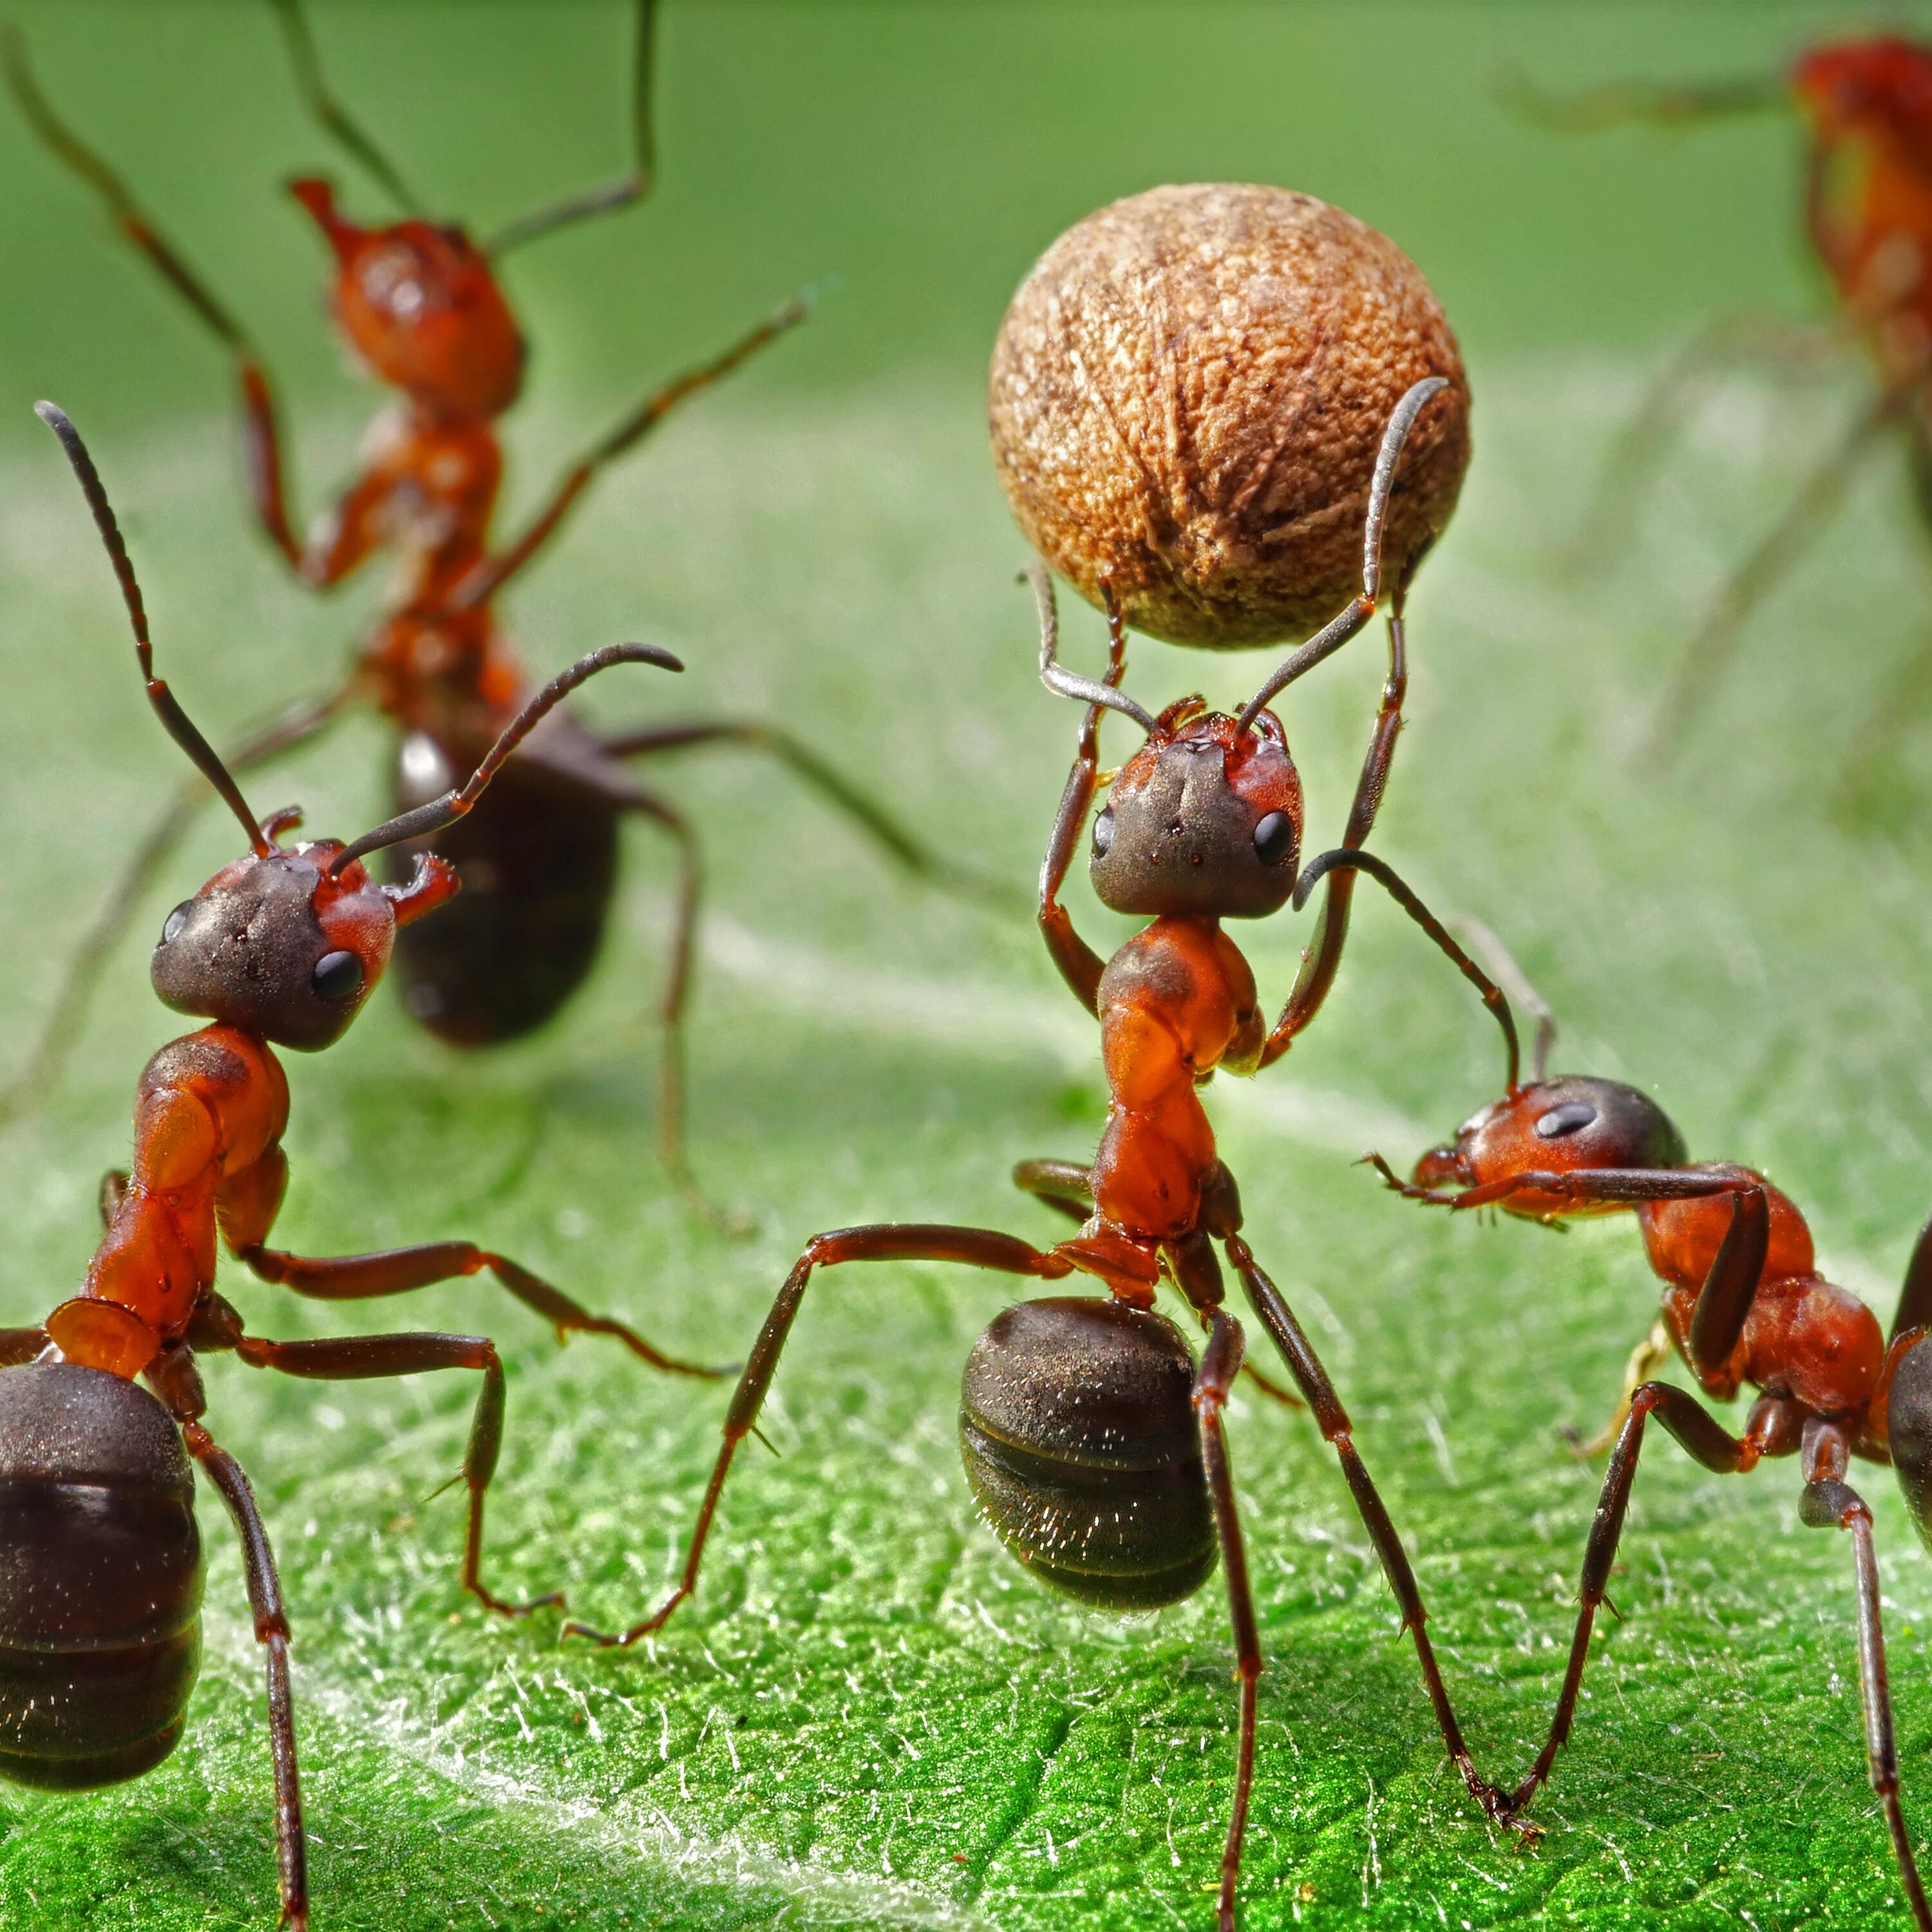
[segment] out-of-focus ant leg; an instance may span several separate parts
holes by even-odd
[[[1413,1637],[1426,1689],[1446,1747],[1471,1793],[1492,1818],[1503,1818],[1508,1808],[1503,1797],[1480,1776],[1466,1745],[1426,1629],[1426,1612],[1406,1550],[1354,1443],[1352,1423],[1316,1352],[1284,1298],[1238,1233],[1226,1236],[1225,1249],[1254,1310],[1290,1369],[1318,1428],[1337,1456],[1356,1508],[1369,1534],[1402,1615],[1402,1626]]]
[[[641,442],[677,406],[729,375],[753,355],[803,321],[809,311],[802,301],[795,298],[716,358],[680,376],[650,396],[564,473],[548,502],[506,549],[477,564],[460,583],[448,601],[452,610],[470,610],[489,602],[545,545],[599,471]]]
[[[1798,1447],[1803,1414],[1796,1403],[1762,1396],[1753,1407],[1744,1436],[1733,1438],[1690,1394],[1668,1384],[1651,1382],[1638,1388],[1612,1453],[1586,1549],[1580,1588],[1580,1605],[1566,1672],[1546,1742],[1528,1776],[1507,1796],[1507,1808],[1513,1814],[1526,1804],[1545,1780],[1571,1729],[1597,1609],[1604,1601],[1634,1478],[1646,1424],[1652,1413],[1684,1449],[1704,1466],[1718,1473],[1747,1473],[1764,1456],[1790,1453]]]
[[[1614,1444],[1628,1416],[1635,1390],[1668,1361],[1672,1348],[1669,1330],[1660,1318],[1653,1324],[1646,1337],[1634,1348],[1628,1360],[1622,1394],[1614,1414],[1598,1434],[1586,1441],[1574,1426],[1567,1426],[1562,1432],[1578,1460],[1592,1460],[1607,1453]]]
[[[1687,727],[1707,698],[1733,652],[1748,620],[1838,507],[1851,479],[1882,434],[1896,420],[1907,398],[1904,392],[1887,392],[1857,418],[1806,478],[1785,512],[1766,534],[1709,604],[1652,718],[1645,748],[1647,756],[1660,764],[1672,757]]]
[[[1932,1912],[1917,1867],[1900,1802],[1898,1764],[1882,1628],[1880,1584],[1874,1546],[1872,1516],[1868,1504],[1844,1480],[1850,1461],[1850,1446],[1839,1426],[1814,1416],[1805,1424],[1802,1447],[1805,1487],[1800,1498],[1800,1520],[1809,1527],[1846,1528],[1852,1534],[1858,1597],[1858,1658],[1870,1784],[1881,1804],[1916,1924],[1924,1932],[1932,1932]]]
[[[670,725],[605,736],[598,740],[605,754],[613,758],[646,757],[712,744],[736,745],[770,754],[831,806],[856,823],[908,872],[1007,909],[1015,903],[1013,895],[1003,885],[937,854],[807,745],[775,727],[748,722],[724,721]]]
[[[584,1636],[605,1647],[627,1646],[659,1630],[694,1591],[723,1487],[740,1444],[752,1430],[808,1285],[815,1269],[855,1262],[913,1260],[954,1262],[1039,1280],[1062,1280],[1073,1270],[1066,1258],[996,1231],[939,1225],[888,1223],[830,1232],[814,1236],[780,1289],[741,1375],[723,1426],[724,1441],[697,1519],[680,1582],[654,1614],[622,1632],[608,1634],[575,1622],[566,1624],[564,1634]]]
[[[47,1346],[50,1337],[43,1327],[0,1329],[0,1366],[18,1366],[34,1360]]]
[[[344,1257],[308,1258],[253,1245],[239,1249],[237,1257],[260,1277],[308,1297],[328,1300],[362,1300],[404,1292],[488,1270],[518,1301],[552,1325],[561,1341],[573,1333],[596,1334],[616,1339],[640,1359],[663,1372],[716,1380],[730,1372],[685,1362],[664,1354],[626,1323],[595,1316],[512,1260],[466,1242],[454,1240]]]
[[[96,193],[122,236],[142,255],[226,349],[233,362],[244,405],[248,466],[256,515],[266,533],[291,567],[300,570],[303,552],[287,516],[280,421],[266,364],[241,325],[142,211],[118,176],[58,116],[32,73],[24,39],[16,26],[0,27],[0,58],[8,88],[35,136]]]
[[[60,994],[20,1073],[0,1090],[0,1127],[39,1105],[58,1082],[78,1039],[92,997],[148,889],[211,795],[210,787],[198,776],[187,780],[132,853],[68,963]],[[230,772],[247,770],[314,740],[338,719],[354,697],[354,686],[346,686],[295,706],[247,738],[223,760]]]
[[[1638,513],[1667,456],[1714,383],[1743,363],[1768,364],[1780,370],[1822,366],[1849,345],[1846,332],[1838,326],[1805,326],[1766,315],[1718,316],[1699,330],[1670,358],[1647,386],[1636,407],[1610,448],[1582,524],[1568,547],[1570,562],[1578,572],[1597,576],[1628,550],[1634,538]]]

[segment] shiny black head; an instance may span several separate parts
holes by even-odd
[[[0,1777],[59,1790],[92,1788],[137,1776],[165,1758],[179,1737],[199,1665],[202,1568],[190,1466],[176,1426],[152,1396],[120,1376],[72,1364],[38,1364],[0,1369]]]
[[[965,1472],[984,1516],[1013,1555],[1044,1582],[1083,1602],[1121,1611],[1148,1610],[1186,1598],[1213,1572],[1218,1552],[1192,1398],[1195,1366],[1185,1340],[1170,1322],[1108,1298],[1063,1297],[1022,1302],[1000,1314],[977,1341],[964,1370],[960,1424]]]
[[[1202,713],[1197,700],[1186,700],[1163,714],[1148,742],[1120,771],[1094,823],[1090,876],[1099,898],[1114,910],[1136,914],[1257,918],[1277,912],[1292,896],[1297,879],[1304,807],[1300,783],[1276,718],[1264,711],[1244,730],[1226,716]]]
[[[331,869],[340,844],[330,840],[244,858],[225,868],[169,915],[151,962],[151,980],[157,995],[178,1012],[216,1020],[298,1051],[328,1047],[344,1033],[387,967],[398,924],[439,905],[455,890],[454,874],[442,860],[425,860],[407,886],[376,885],[358,862]]]

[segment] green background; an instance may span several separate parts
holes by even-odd
[[[1850,362],[1802,386],[1720,385],[1688,424],[1626,550],[1586,580],[1565,559],[1605,443],[1666,346],[1716,311],[1818,311],[1795,222],[1798,153],[1776,117],[1684,136],[1558,140],[1510,122],[1488,82],[1501,62],[1558,81],[1762,70],[1838,16],[1766,8],[671,5],[662,43],[662,186],[644,212],[532,249],[508,275],[537,347],[528,400],[507,426],[514,506],[628,399],[804,285],[821,290],[810,325],[604,483],[506,620],[534,666],[622,635],[670,644],[691,662],[605,680],[587,701],[610,719],[733,709],[782,718],[1016,889],[1030,879],[1076,723],[1034,679],[1023,554],[991,478],[978,386],[1003,303],[1033,256],[1102,200],[1166,179],[1269,179],[1311,190],[1383,227],[1441,293],[1468,356],[1479,452],[1457,521],[1418,590],[1412,725],[1378,842],[1441,907],[1480,914],[1516,948],[1566,1027],[1559,1061],[1655,1090],[1699,1154],[1768,1168],[1811,1214],[1824,1266],[1888,1312],[1931,1195],[1932,733],[1912,716],[1927,581],[1894,452],[1754,627],[1718,698],[1661,778],[1633,747],[1688,626],[1863,391]],[[1122,1624],[1046,1598],[974,1520],[952,1440],[958,1372],[1006,1287],[963,1271],[904,1266],[832,1276],[813,1290],[755,1446],[728,1494],[700,1597],[654,1647],[627,1656],[557,1646],[554,1624],[487,1624],[456,1590],[460,1504],[424,1499],[457,1468],[472,1392],[455,1376],[338,1390],[209,1372],[216,1431],[259,1485],[296,1634],[319,1927],[1207,1926],[1234,1752],[1225,1612],[1216,1587],[1154,1619]],[[293,1061],[292,1187],[278,1234],[310,1252],[466,1234],[682,1352],[740,1354],[791,1258],[812,1230],[866,1218],[994,1222],[1043,1240],[1059,1225],[1010,1193],[1012,1160],[1081,1153],[1098,1127],[1091,1029],[1022,922],[1002,922],[909,887],[769,770],[694,758],[658,775],[704,828],[712,912],[694,1034],[694,1152],[713,1190],[755,1211],[758,1232],[731,1243],[693,1225],[670,1198],[653,1152],[652,1003],[670,874],[662,846],[634,834],[617,932],[588,994],[544,1037],[459,1059],[378,1001],[339,1049]],[[1232,1427],[1269,1666],[1244,1895],[1249,1927],[1896,1925],[1890,1857],[1864,1779],[1844,1539],[1800,1530],[1789,1463],[1730,1484],[1659,1438],[1612,1586],[1628,1619],[1600,1642],[1535,1853],[1491,1833],[1446,1770],[1406,1646],[1340,1481],[1306,1419],[1240,1400]],[[1350,1161],[1367,1146],[1406,1161],[1498,1079],[1494,1041],[1399,914],[1366,901],[1322,1024],[1286,1064],[1210,1098],[1252,1236],[1328,1360],[1416,1560],[1477,1754],[1499,1778],[1539,1740],[1597,1487],[1556,1437],[1594,1424],[1650,1316],[1654,1286],[1628,1225],[1452,1226],[1381,1195]],[[148,588],[165,671],[218,738],[330,679],[378,586],[311,602],[245,528],[220,360],[91,207],[0,115],[0,963],[10,1060],[24,1052],[117,855],[180,767],[142,704],[105,569],[56,452],[26,413],[50,394],[76,415],[122,507]],[[291,400],[305,508],[350,462],[374,400],[330,340],[316,248],[274,188],[332,158],[296,115],[266,9],[241,4],[22,8],[44,79],[268,344]],[[253,1327],[279,1336],[360,1326],[484,1328],[511,1363],[511,1431],[490,1522],[497,1581],[614,1622],[655,1600],[674,1570],[717,1438],[723,1394],[637,1373],[596,1344],[562,1351],[487,1285],[436,1291],[355,1318],[230,1276]],[[0,1792],[0,1922],[29,1928],[261,1926],[272,1922],[270,1795],[256,1660],[230,1536],[211,1507],[208,1659],[182,1748],[127,1790],[80,1800]],[[411,173],[483,227],[620,158],[613,6],[320,7],[332,74]],[[211,818],[139,914],[55,1100],[0,1139],[8,1240],[0,1321],[34,1320],[78,1281],[142,1056],[174,1030],[141,980],[144,944],[170,904],[231,854]],[[1876,1504],[1909,1806],[1932,1796],[1932,1579],[1883,1472],[1858,1478]],[[1289,708],[1312,838],[1337,832],[1374,700],[1372,643]],[[360,721],[254,788],[358,830],[382,808],[381,729]],[[1136,647],[1132,686],[1242,695],[1262,659]],[[1288,917],[1241,934],[1270,996],[1284,994],[1305,932]],[[1874,706],[1902,729],[1849,808],[1840,781]],[[1090,664],[1097,624],[1070,614],[1070,654]]]

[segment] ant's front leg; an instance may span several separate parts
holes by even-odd
[[[236,1249],[237,1256],[260,1277],[314,1298],[355,1300],[401,1293],[488,1270],[514,1298],[553,1326],[560,1341],[572,1333],[598,1334],[618,1340],[638,1358],[662,1372],[705,1378],[720,1378],[730,1370],[696,1365],[668,1356],[626,1324],[596,1316],[508,1258],[463,1241],[447,1241],[389,1251],[336,1258],[304,1258],[255,1244]]]
[[[1427,1693],[1449,1755],[1460,1772],[1468,1790],[1491,1819],[1502,1821],[1511,1810],[1508,1799],[1479,1774],[1468,1749],[1426,1629],[1426,1612],[1407,1554],[1353,1441],[1352,1424],[1312,1346],[1277,1288],[1260,1268],[1244,1239],[1232,1232],[1223,1238],[1226,1250],[1252,1305],[1292,1372],[1322,1433],[1336,1452],[1357,1509],[1369,1533],[1402,1615],[1402,1626],[1414,1639]]]
[[[738,1447],[752,1431],[813,1270],[852,1262],[915,1260],[955,1262],[1040,1280],[1060,1280],[1072,1272],[1072,1264],[1060,1253],[1042,1250],[999,1232],[933,1224],[877,1224],[820,1234],[812,1238],[778,1292],[740,1378],[723,1428],[723,1443],[704,1498],[679,1583],[654,1614],[620,1633],[608,1634],[576,1622],[566,1624],[563,1634],[584,1636],[605,1647],[626,1647],[662,1628],[680,1605],[692,1594],[723,1488]]]

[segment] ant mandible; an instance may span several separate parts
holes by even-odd
[[[1598,1447],[1614,1444],[1583,1562],[1578,1621],[1548,1738],[1528,1774],[1505,1799],[1510,1816],[1522,1810],[1547,1778],[1572,1726],[1593,1625],[1616,1555],[1647,1421],[1652,1415],[1694,1460],[1715,1473],[1749,1473],[1763,1457],[1799,1454],[1804,1483],[1799,1516],[1808,1526],[1851,1532],[1858,1592],[1858,1658],[1870,1782],[1883,1809],[1904,1886],[1919,1932],[1932,1932],[1932,1917],[1904,1818],[1881,1624],[1880,1594],[1870,1508],[1845,1480],[1852,1456],[1887,1462],[1891,1427],[1902,1424],[1917,1444],[1918,1492],[1900,1468],[1916,1519],[1932,1548],[1932,1353],[1923,1352],[1902,1397],[1897,1374],[1932,1322],[1932,1226],[1922,1236],[1888,1342],[1864,1302],[1819,1275],[1808,1224],[1797,1206],[1760,1173],[1738,1165],[1690,1163],[1682,1133],[1648,1095],[1618,1081],[1545,1072],[1556,1025],[1514,963],[1486,932],[1498,976],[1526,994],[1538,1020],[1531,1082],[1519,1084],[1513,1033],[1504,1094],[1464,1122],[1452,1144],[1425,1153],[1406,1183],[1377,1154],[1369,1157],[1389,1186],[1407,1198],[1459,1212],[1486,1206],[1546,1224],[1633,1210],[1652,1268],[1663,1283],[1661,1322],[1633,1356],[1622,1403]],[[1688,1391],[1648,1378],[1673,1346],[1707,1396],[1730,1402],[1744,1384],[1760,1392],[1736,1438]]]
[[[305,1856],[288,1663],[289,1630],[267,1533],[244,1473],[207,1432],[197,1354],[229,1350],[248,1366],[313,1378],[373,1378],[467,1368],[483,1378],[461,1474],[470,1495],[461,1584],[489,1610],[512,1618],[563,1600],[558,1594],[518,1604],[495,1596],[481,1575],[484,1498],[498,1459],[505,1414],[505,1378],[493,1342],[482,1336],[413,1333],[280,1342],[246,1334],[237,1311],[214,1290],[218,1239],[256,1275],[311,1298],[362,1300],[485,1271],[557,1330],[610,1336],[658,1370],[702,1376],[721,1374],[668,1357],[626,1324],[592,1314],[512,1259],[460,1240],[329,1259],[294,1256],[266,1246],[286,1188],[288,1084],[274,1048],[319,1052],[341,1038],[388,964],[396,932],[447,904],[460,889],[454,867],[424,852],[404,885],[374,884],[362,862],[374,853],[430,836],[472,811],[518,745],[588,677],[620,662],[682,668],[670,653],[645,644],[616,644],[584,656],[526,701],[463,785],[351,841],[280,842],[300,820],[293,808],[257,820],[231,773],[156,675],[141,592],[108,500],[82,441],[64,412],[45,403],[38,410],[62,442],[112,560],[127,607],[149,700],[162,724],[240,821],[250,848],[169,914],[150,967],[154,990],[168,1006],[212,1023],[160,1048],[137,1084],[133,1170],[108,1175],[100,1197],[106,1231],[80,1291],[34,1328],[0,1331],[0,1527],[8,1546],[0,1594],[0,1776],[58,1790],[88,1789],[139,1776],[166,1757],[179,1738],[197,1669],[202,1575],[188,1457],[203,1468],[236,1522],[257,1640],[266,1648],[283,1923],[307,1925]]]
[[[1751,616],[1841,500],[1858,468],[1891,429],[1907,441],[1919,517],[1932,529],[1932,424],[1927,411],[1928,376],[1932,376],[1932,44],[1887,36],[1827,43],[1804,52],[1784,74],[1681,86],[1618,83],[1564,97],[1513,80],[1508,97],[1531,117],[1558,128],[1595,130],[1635,122],[1673,128],[1766,110],[1796,109],[1808,134],[1803,212],[1808,238],[1831,284],[1841,332],[1862,338],[1875,367],[1879,389],[1804,482],[1786,509],[1711,601],[1659,704],[1649,730],[1652,750],[1666,754],[1717,682]],[[1615,452],[1584,527],[1592,551],[1613,554],[1669,435],[1684,419],[1690,392],[1708,374],[1738,356],[1781,355],[1804,343],[1793,330],[1730,320],[1707,328],[1661,373]],[[1923,650],[1865,724],[1847,784],[1918,707],[1904,702],[1924,680],[1927,653]]]
[[[1052,580],[1037,570],[1042,681],[1088,708],[1041,873],[1038,917],[1052,956],[1084,1009],[1099,1019],[1111,1099],[1107,1124],[1094,1166],[1028,1161],[1015,1172],[1018,1184],[1086,1220],[1078,1235],[1045,1250],[1002,1232],[892,1222],[814,1235],[778,1292],[740,1379],[678,1585],[653,1615],[618,1635],[566,1626],[605,1645],[628,1645],[659,1629],[692,1592],[734,1454],[754,1425],[806,1288],[816,1270],[853,1262],[947,1261],[1049,1282],[1089,1275],[1108,1296],[1033,1299],[1006,1310],[979,1339],[966,1369],[961,1429],[967,1472],[982,1509],[1010,1550],[1042,1582],[1087,1603],[1118,1610],[1148,1610],[1192,1594],[1220,1562],[1226,1581],[1240,1688],[1238,1768],[1220,1885],[1220,1924],[1232,1928],[1252,1771],[1261,1654],[1222,1414],[1244,1353],[1242,1327],[1224,1306],[1218,1241],[1335,1454],[1401,1609],[1446,1745],[1472,1793],[1493,1810],[1495,1798],[1472,1763],[1424,1627],[1424,1606],[1406,1552],[1354,1444],[1350,1420],[1292,1310],[1244,1241],[1237,1183],[1220,1160],[1196,1090],[1218,1068],[1250,1075],[1279,1058],[1318,1010],[1340,959],[1354,872],[1374,875],[1480,980],[1416,899],[1379,860],[1360,850],[1387,782],[1406,685],[1401,584],[1390,595],[1390,671],[1342,849],[1300,868],[1302,787],[1270,699],[1360,631],[1379,604],[1382,524],[1405,436],[1443,380],[1418,382],[1398,404],[1384,436],[1368,497],[1362,594],[1270,676],[1237,717],[1210,713],[1193,697],[1154,716],[1124,693],[1124,628],[1115,608],[1105,681],[1079,676],[1059,665]],[[1118,773],[1094,830],[1090,876],[1103,904],[1152,921],[1104,963],[1078,935],[1058,897],[1097,788],[1098,721],[1106,709],[1130,717],[1147,740]],[[1323,925],[1278,1023],[1268,1028],[1250,968],[1221,922],[1270,916],[1331,873]],[[1208,1330],[1198,1366],[1179,1330],[1151,1309],[1162,1278],[1176,1286]]]
[[[385,547],[399,552],[398,586],[345,684],[290,710],[231,753],[236,772],[313,740],[356,701],[374,702],[400,729],[394,789],[400,809],[437,796],[471,772],[524,698],[525,679],[495,619],[493,600],[554,536],[596,473],[640,442],[679,404],[718,381],[804,317],[794,301],[710,362],[676,378],[635,409],[566,471],[547,502],[505,549],[490,547],[503,460],[495,422],[519,394],[526,347],[496,277],[506,254],[578,220],[633,204],[651,187],[652,0],[639,0],[633,80],[634,172],[515,220],[481,244],[456,226],[423,219],[421,200],[328,91],[297,0],[277,0],[302,98],[326,129],[407,212],[400,221],[366,227],[343,214],[327,181],[296,180],[290,192],[315,220],[334,258],[334,316],[360,362],[400,399],[378,422],[364,467],[302,542],[287,510],[278,414],[262,361],[241,326],[140,209],[119,178],[56,115],[33,77],[17,31],[4,40],[7,80],[34,132],[102,197],[116,225],[232,356],[241,391],[256,519],[301,583],[328,590]],[[510,764],[479,810],[441,836],[437,848],[465,879],[464,898],[442,922],[400,934],[395,964],[413,1018],[459,1047],[492,1044],[524,1035],[550,1017],[586,976],[598,954],[615,886],[620,818],[633,814],[658,825],[676,842],[680,879],[664,992],[659,1130],[663,1160],[676,1183],[698,1205],[684,1148],[681,1044],[702,878],[697,836],[681,812],[623,770],[621,760],[707,744],[736,744],[772,754],[913,874],[972,893],[966,873],[942,862],[808,746],[761,722],[728,718],[596,734],[563,712]],[[56,1077],[113,944],[205,791],[192,784],[135,850],[70,968],[62,996],[23,1075],[0,1100],[0,1118],[28,1102]],[[401,878],[420,845],[392,860]]]

